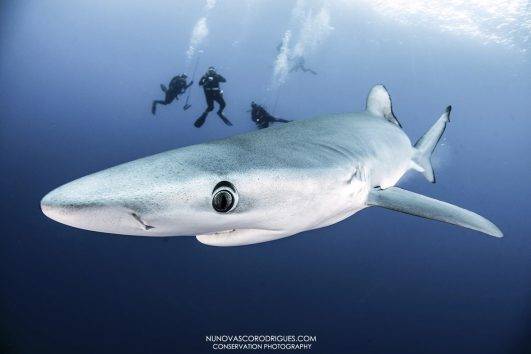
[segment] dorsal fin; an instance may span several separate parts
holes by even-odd
[[[387,90],[382,84],[376,85],[371,89],[367,98],[366,106],[366,110],[372,114],[377,116],[386,118],[390,122],[395,124],[400,127],[402,126],[394,115],[392,108],[391,98]]]

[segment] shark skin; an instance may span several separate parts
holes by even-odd
[[[269,241],[334,224],[369,206],[377,206],[471,228],[499,238],[503,235],[496,226],[477,214],[455,206],[393,187],[410,168],[417,170],[429,178],[434,176],[429,159],[449,119],[450,107],[414,147],[392,112],[390,97],[383,85],[376,85],[369,93],[366,112],[328,115],[289,123],[216,141],[180,148],[119,165],[70,182],[48,193],[41,201],[42,212],[52,219],[70,226],[104,233],[145,236],[196,236],[201,243],[218,246],[238,246]]]

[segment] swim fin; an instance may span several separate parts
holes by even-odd
[[[197,128],[200,128],[204,123],[206,119],[207,114],[203,114],[194,122],[194,126]]]
[[[227,126],[233,126],[233,125],[229,119],[224,116],[222,112],[217,112],[218,115]]]

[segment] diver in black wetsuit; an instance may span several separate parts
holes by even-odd
[[[226,105],[223,96],[223,91],[220,89],[219,84],[221,82],[226,82],[226,79],[217,73],[213,67],[209,67],[208,71],[202,77],[199,82],[199,85],[203,87],[207,104],[207,108],[202,114],[195,122],[194,124],[197,128],[201,127],[204,123],[208,114],[214,109],[214,102],[217,102],[219,104],[219,108],[217,112],[218,116],[222,119],[225,124],[232,127],[232,122],[223,115],[223,111]]]
[[[152,114],[155,115],[156,111],[156,105],[158,104],[167,105],[171,103],[175,100],[178,100],[178,96],[186,91],[193,83],[193,80],[188,84],[186,83],[187,75],[183,74],[174,77],[170,82],[168,89],[164,84],[160,84],[161,89],[165,94],[165,100],[154,100],[152,104]]]
[[[301,71],[305,72],[303,73],[309,72],[314,75],[317,75],[317,73],[313,70],[305,67],[305,59],[301,56],[299,56],[293,59],[293,60],[295,63],[293,67],[289,70],[290,73],[301,70]]]
[[[263,129],[269,127],[269,124],[273,122],[279,122],[286,123],[291,121],[285,119],[277,118],[268,113],[262,106],[252,102],[251,105],[251,118],[258,128],[259,129]]]

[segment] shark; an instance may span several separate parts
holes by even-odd
[[[175,149],[129,162],[94,173],[60,186],[43,197],[40,204],[43,213],[51,219],[73,227],[104,233],[155,237],[178,236],[195,236],[200,243],[215,246],[240,246],[272,241],[338,223],[361,210],[373,206],[456,225],[496,237],[504,236],[500,229],[484,217],[455,205],[397,187],[399,181],[409,169],[422,173],[430,183],[436,180],[430,159],[450,119],[451,106],[447,107],[439,118],[414,145],[410,140],[393,112],[390,94],[383,85],[376,85],[369,91],[364,112],[324,115],[214,141]]]

